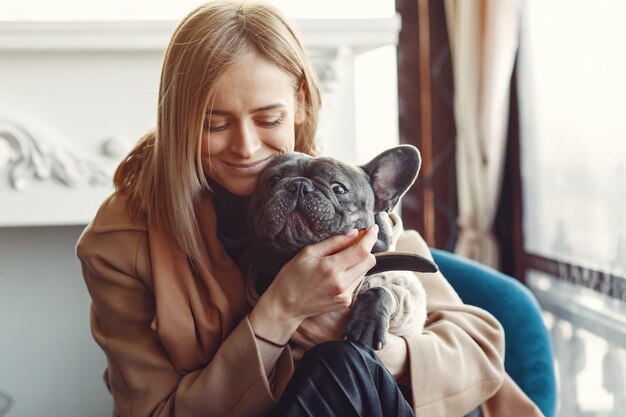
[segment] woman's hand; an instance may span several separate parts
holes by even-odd
[[[344,309],[350,306],[354,291],[360,284],[366,272],[375,265],[375,257],[370,253],[377,237],[378,227],[373,224],[359,241],[356,229],[347,234],[333,237],[314,245],[307,246],[283,267],[269,287],[261,297],[250,315],[251,324],[254,330],[265,337],[280,343],[286,342],[304,319],[319,314]]]

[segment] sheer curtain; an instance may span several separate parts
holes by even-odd
[[[499,246],[492,229],[500,193],[506,142],[509,108],[509,87],[519,41],[520,0],[484,0],[480,1],[446,0],[445,5],[451,50],[455,91],[454,102],[455,119],[457,127],[457,184],[460,233],[455,252],[493,267],[499,267]]]
[[[522,34],[518,70],[520,114],[520,139],[523,178],[524,248],[526,252],[626,278],[626,118],[626,55],[623,50],[626,43],[626,2],[605,0],[589,3],[583,0],[555,0],[551,1],[527,0],[523,6]],[[554,30],[554,20],[559,19],[559,30]]]

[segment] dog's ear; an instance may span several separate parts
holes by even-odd
[[[369,180],[375,195],[375,210],[378,212],[385,211],[389,212],[394,208],[398,201],[414,182],[417,177],[421,164],[421,158],[418,150],[414,146],[408,145],[400,145],[383,152],[366,164],[361,167],[369,177]]]

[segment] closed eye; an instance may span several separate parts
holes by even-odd
[[[280,125],[282,122],[282,116],[279,117],[275,119],[261,120],[257,122],[258,125],[262,127],[272,127]]]
[[[217,126],[209,126],[209,131],[212,132],[220,132],[226,130],[229,126],[228,122],[227,124],[225,124]]]
[[[219,121],[216,123],[211,123],[210,124],[208,120],[205,120],[204,124],[204,128],[210,132],[220,132],[226,130],[229,126],[230,128],[230,122],[222,121],[224,122],[219,123]]]

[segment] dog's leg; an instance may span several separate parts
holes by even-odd
[[[392,295],[386,290],[380,287],[374,287],[361,292],[358,297],[349,316],[344,333],[344,337],[351,340],[358,340],[370,346],[374,349],[379,350],[386,344],[386,334],[389,328],[390,319],[393,312],[395,303]]]

